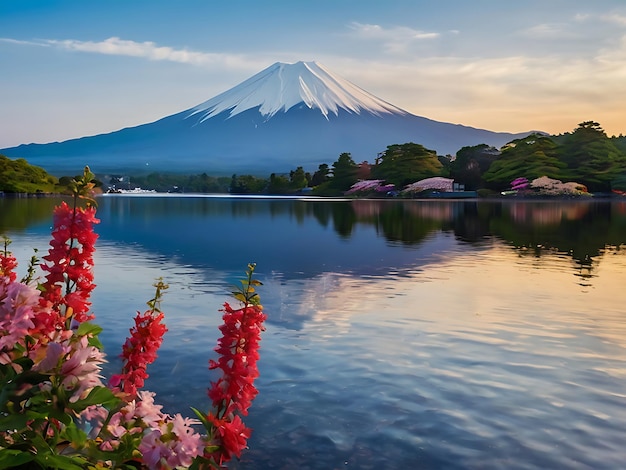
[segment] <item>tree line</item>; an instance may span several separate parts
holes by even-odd
[[[330,196],[341,195],[359,180],[377,179],[401,189],[407,185],[425,178],[440,176],[451,178],[457,183],[464,185],[466,190],[481,190],[498,192],[509,188],[514,179],[522,177],[532,180],[543,176],[564,181],[573,181],[585,185],[590,192],[608,192],[614,189],[626,191],[626,136],[608,137],[598,122],[584,121],[573,132],[557,135],[535,133],[523,138],[511,141],[499,149],[485,144],[463,147],[453,156],[439,156],[436,152],[416,143],[393,144],[376,156],[373,162],[355,162],[349,153],[342,153],[332,165],[320,164],[318,170],[311,174],[298,167],[287,175],[273,174],[267,179],[246,175],[233,175],[229,189],[231,193],[254,193],[287,194],[301,191],[305,188],[310,188],[314,194]]]
[[[454,155],[442,156],[418,143],[391,144],[371,161],[355,162],[350,153],[344,152],[331,164],[321,163],[316,171],[307,173],[301,165],[285,174],[273,173],[267,178],[249,174],[227,176],[211,176],[206,173],[190,175],[155,173],[125,177],[113,176],[104,184],[119,189],[131,189],[138,187],[164,192],[256,194],[295,194],[307,191],[323,196],[340,196],[359,180],[377,179],[401,189],[407,185],[425,178],[441,176],[453,179],[467,190],[501,191],[509,188],[512,180],[522,177],[530,180],[543,176],[564,181],[574,181],[584,185],[592,192],[626,191],[626,136],[608,137],[598,122],[584,121],[572,132],[556,135],[535,133],[523,138],[511,141],[499,149],[485,144],[463,147]],[[58,192],[71,178],[65,177],[57,179],[22,159],[12,160],[0,155],[0,192]]]

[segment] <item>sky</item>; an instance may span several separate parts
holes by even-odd
[[[496,131],[519,132],[538,130],[555,134],[573,131],[580,122],[594,120],[610,135],[626,134],[626,0],[535,0],[515,1],[491,0],[267,0],[105,0],[0,0],[0,149],[30,142],[43,143],[105,133],[154,121],[198,105],[277,62],[317,61],[333,72],[382,99],[421,117]]]

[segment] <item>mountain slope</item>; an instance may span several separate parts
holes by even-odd
[[[109,133],[49,144],[31,144],[0,150],[4,154],[13,158],[21,157],[56,174],[75,172],[87,163],[96,173],[152,171],[203,172],[214,174],[250,173],[265,176],[271,172],[287,172],[299,166],[312,171],[321,163],[333,163],[341,152],[350,152],[356,161],[371,161],[390,144],[410,142],[419,143],[442,154],[453,154],[463,146],[484,143],[498,147],[525,134],[499,133],[436,121],[413,115],[370,94],[353,84],[333,74],[316,62],[299,62],[294,64],[276,63],[233,88],[195,107],[150,123]]]

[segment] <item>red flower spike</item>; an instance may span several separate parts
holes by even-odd
[[[157,357],[157,352],[162,343],[164,334],[168,331],[166,327],[162,322],[164,314],[149,310],[144,313],[137,312],[135,319],[135,326],[129,330],[131,334],[123,346],[121,357],[124,361],[122,373],[113,376],[110,382],[111,386],[118,388],[128,395],[129,401],[135,398],[138,390],[144,385],[145,379],[149,377],[146,371],[148,365],[155,361]]]
[[[17,266],[17,262],[16,258],[12,256],[10,252],[6,251],[6,247],[4,251],[0,251],[0,276],[6,277],[8,280],[8,282],[14,282],[16,279],[16,274],[14,270]]]
[[[222,334],[215,351],[220,355],[217,361],[209,360],[209,369],[220,369],[223,376],[211,384],[208,395],[217,411],[217,416],[209,414],[208,418],[218,431],[214,437],[220,449],[210,456],[220,465],[235,456],[239,457],[252,431],[245,427],[238,413],[245,416],[258,392],[253,383],[259,374],[257,365],[260,336],[266,316],[259,305],[246,305],[236,311],[226,302],[223,311],[223,324],[219,328]]]
[[[86,208],[71,208],[64,202],[55,208],[52,235],[49,252],[43,258],[47,263],[42,264],[41,268],[48,273],[43,284],[42,305],[47,305],[59,313],[64,305],[66,314],[77,322],[82,322],[95,318],[88,314],[91,304],[89,300],[91,292],[94,288],[93,279],[93,255],[97,238],[93,226],[100,221],[95,218],[96,208],[91,206]],[[60,316],[56,319],[49,318],[50,321],[66,321],[70,319]],[[49,323],[48,328],[55,327]]]

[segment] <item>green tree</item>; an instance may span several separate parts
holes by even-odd
[[[524,177],[530,180],[543,176],[558,179],[563,179],[563,171],[566,166],[559,158],[559,146],[549,137],[538,134],[531,134],[529,136],[511,141],[501,149],[501,156],[492,163],[488,171],[484,173],[483,178],[488,185],[495,189],[505,189],[510,187],[510,182],[519,177]]]
[[[467,146],[462,148],[456,153],[456,157],[449,165],[449,174],[452,179],[459,183],[464,184],[467,190],[476,190],[485,187],[483,175],[500,154],[499,150],[486,144],[481,144],[474,146]]]
[[[562,159],[567,165],[567,178],[585,184],[590,191],[611,191],[611,181],[618,177],[626,167],[626,155],[606,134],[598,122],[591,121],[584,121],[570,134],[566,134],[563,143]]]
[[[371,172],[372,178],[385,180],[386,182],[395,184],[398,189],[409,184],[425,178],[441,175],[442,165],[438,159],[435,151],[426,148],[419,144],[411,143],[404,144],[396,144],[388,146],[386,151],[381,154],[372,168]]]
[[[239,176],[234,174],[231,179],[230,192],[234,194],[260,194],[264,192],[268,184],[266,179],[256,177],[252,175],[243,175]]]
[[[277,175],[273,172],[270,176],[268,187],[268,193],[273,194],[286,194],[290,192],[290,181],[286,176],[282,175]]]
[[[317,170],[313,175],[310,183],[312,187],[318,186],[326,182],[330,179],[330,175],[331,171],[327,163],[323,163],[319,165]]]
[[[290,189],[295,192],[299,191],[308,186],[308,182],[306,174],[302,166],[300,166],[290,172]]]
[[[358,166],[352,158],[350,153],[345,153],[344,151],[332,165],[332,177],[329,181],[329,187],[337,191],[347,191],[353,184],[357,182],[357,176]]]
[[[615,145],[621,152],[626,153],[626,137],[621,134],[620,135],[616,137],[616,136],[611,137],[611,140]]]

